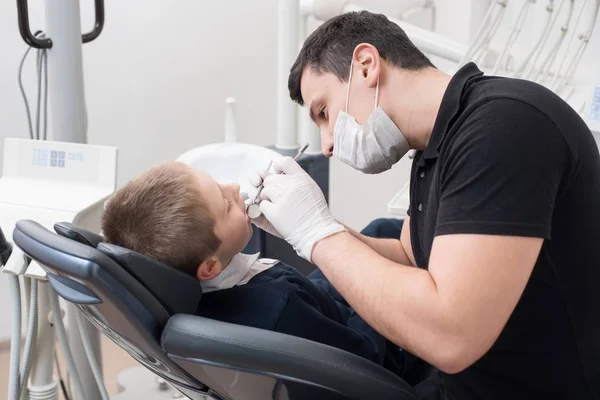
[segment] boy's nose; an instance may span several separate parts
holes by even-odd
[[[227,185],[227,188],[231,193],[234,198],[236,198],[240,196],[240,185],[237,183],[231,183]]]

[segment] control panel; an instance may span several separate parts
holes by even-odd
[[[15,179],[32,179],[46,181],[58,181],[66,183],[81,184],[114,188],[116,173],[116,163],[117,149],[113,147],[61,142],[7,138],[5,142],[3,177]]]

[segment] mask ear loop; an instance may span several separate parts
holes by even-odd
[[[353,68],[353,61],[351,61],[350,71],[348,81],[346,99],[346,107],[345,111],[347,115],[348,112],[349,97],[350,85],[352,76]]]
[[[379,86],[379,76],[378,78],[377,84],[376,86],[376,90],[375,105],[374,109],[377,109],[378,100]]]
[[[350,71],[348,81],[346,99],[346,107],[345,112],[348,113],[349,95],[351,79],[352,79],[353,66],[353,62],[351,62]],[[378,100],[379,86],[380,79],[378,78],[376,89],[375,104],[374,109],[377,109]]]

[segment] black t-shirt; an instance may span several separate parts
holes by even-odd
[[[436,235],[469,233],[537,237],[544,239],[542,249],[525,290],[501,334],[490,350],[472,366],[457,374],[442,374],[443,389],[449,399],[583,399],[600,398],[600,226],[600,157],[597,145],[589,129],[575,111],[552,92],[537,84],[522,80],[486,76],[471,62],[456,73],[445,93],[428,146],[425,150],[416,154],[411,173],[411,237],[414,256],[419,267],[427,269],[433,241]]]

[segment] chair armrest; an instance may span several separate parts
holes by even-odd
[[[206,364],[217,365],[222,368],[242,370],[260,375],[268,375],[293,381],[302,381],[308,384],[324,387],[353,399],[416,399],[414,392],[402,379],[380,366],[366,359],[333,347],[301,338],[280,333],[213,320],[197,316],[179,314],[170,318],[163,332],[161,343],[163,348],[170,358],[178,363],[183,362],[191,375],[206,374]],[[210,386],[207,376],[196,376],[196,378]],[[190,369],[190,363],[196,363],[199,367]]]

